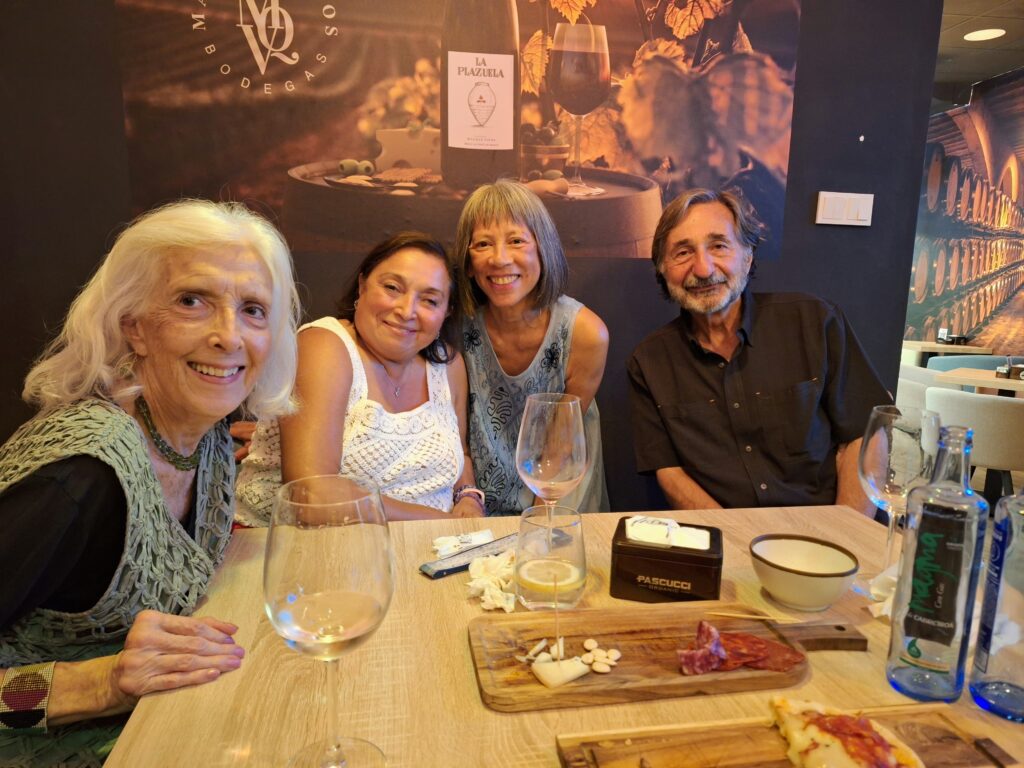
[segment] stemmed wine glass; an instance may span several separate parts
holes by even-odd
[[[527,396],[516,451],[516,464],[520,477],[543,504],[523,510],[516,552],[516,575],[517,595],[521,603],[530,609],[556,608],[556,634],[557,638],[557,609],[574,607],[582,595],[586,581],[586,562],[581,518],[577,511],[556,506],[557,502],[575,489],[584,477],[587,467],[587,446],[579,397],[560,393],[540,393]]]
[[[575,489],[584,476],[587,466],[587,449],[580,400],[577,396],[558,393],[537,393],[527,397],[520,428],[516,451],[516,466],[522,480],[545,505],[552,506]]]
[[[940,418],[936,412],[908,406],[883,405],[874,407],[866,428],[858,459],[858,473],[863,490],[870,500],[889,514],[886,550],[881,572],[877,575],[861,574],[855,584],[855,590],[874,600],[885,600],[893,591],[897,580],[887,572],[898,561],[897,528],[901,526],[906,510],[907,495],[912,488],[928,482],[936,458]]]
[[[603,194],[605,189],[585,183],[581,175],[581,142],[583,117],[597,108],[607,99],[611,87],[610,62],[605,26],[586,23],[571,24],[559,23],[556,27],[547,76],[548,87],[553,97],[565,111],[574,116],[575,126],[575,170],[569,182],[569,197],[581,197]]]
[[[385,766],[384,756],[376,746],[364,740],[339,737],[337,712],[338,658],[365,642],[380,625],[388,609],[394,589],[394,563],[388,528],[379,493],[341,475],[327,475],[304,478],[285,484],[279,490],[268,533],[264,567],[264,606],[274,627],[290,647],[327,663],[328,739],[303,748],[288,764],[294,768],[360,768]]]

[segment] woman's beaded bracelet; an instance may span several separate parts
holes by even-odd
[[[52,684],[55,661],[6,669],[0,688],[0,730],[15,730],[42,733],[46,731],[47,723],[47,710]]]
[[[470,496],[476,499],[482,510],[486,509],[485,503],[486,499],[484,491],[473,485],[468,484],[455,488],[453,495],[453,507],[459,503],[465,496]]]

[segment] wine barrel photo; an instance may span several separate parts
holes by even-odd
[[[940,240],[934,240],[932,247],[932,295],[939,298],[944,292],[946,285],[946,271],[947,261],[946,245],[944,241]]]
[[[943,162],[945,158],[945,152],[942,144],[936,142],[927,144],[925,155],[924,176],[922,186],[925,204],[929,212],[935,212],[939,207],[943,184]]]
[[[958,199],[961,176],[961,162],[958,157],[953,156],[944,158],[942,173],[942,209],[946,216],[955,218],[957,211]]]
[[[954,291],[958,287],[960,278],[961,241],[957,240],[950,240],[948,251],[949,251],[947,273],[947,283],[949,291]]]
[[[960,220],[965,222],[969,222],[971,217],[971,208],[972,192],[974,184],[974,177],[971,169],[964,169],[961,174],[960,190],[958,198],[957,215]]]
[[[911,289],[914,303],[921,304],[928,298],[930,280],[931,258],[927,239],[918,236],[916,252],[912,269],[911,284]]]

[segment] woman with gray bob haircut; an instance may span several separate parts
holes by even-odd
[[[583,412],[588,451],[588,471],[577,489],[558,503],[583,511],[608,511],[601,444],[599,416],[594,398],[603,376],[608,348],[608,331],[599,316],[565,293],[568,282],[568,266],[557,231],[544,203],[525,185],[508,179],[478,187],[466,200],[458,224],[454,257],[465,320],[463,326],[463,352],[469,378],[469,438],[476,479],[486,496],[487,515],[516,515],[536,501],[519,477],[515,465],[515,448],[526,398],[530,393],[551,392],[579,396]]]
[[[41,410],[0,448],[0,558],[6,572],[0,605],[0,763],[98,765],[108,753],[129,709],[146,693],[209,682],[239,666],[245,651],[232,640],[237,626],[213,617],[189,617],[224,554],[233,518],[234,456],[225,418],[239,407],[270,417],[290,412],[296,361],[295,331],[299,310],[289,250],[273,225],[239,205],[186,200],[144,214],[123,231],[96,273],[74,301],[61,332],[28,375],[23,396]]]

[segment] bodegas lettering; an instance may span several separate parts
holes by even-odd
[[[327,63],[328,55],[324,51],[325,41],[337,41],[340,36],[339,27],[334,23],[337,13],[335,5],[307,3],[317,14],[306,13],[310,20],[297,25],[292,10],[303,5],[300,0],[287,4],[277,0],[237,0],[237,13],[233,3],[214,0],[194,0],[195,5],[190,14],[192,31],[204,37],[202,52],[216,62],[221,75],[233,79],[239,88],[271,95],[280,90],[292,92],[303,85],[313,84],[320,67]],[[237,48],[240,37],[252,56],[253,68],[244,68],[228,53]]]

